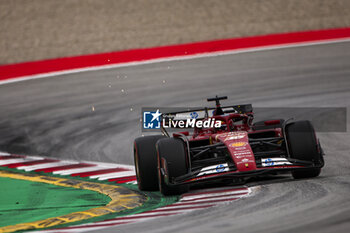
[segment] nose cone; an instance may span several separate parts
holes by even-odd
[[[217,135],[216,139],[224,143],[228,149],[229,152],[232,159],[235,164],[238,171],[247,171],[256,170],[256,164],[254,154],[249,144],[249,142],[248,133],[244,131],[238,131],[234,132],[229,132]]]

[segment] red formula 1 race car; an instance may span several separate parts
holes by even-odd
[[[134,140],[134,158],[137,178],[139,189],[145,191],[153,191],[160,190],[162,194],[167,195],[179,194],[188,191],[190,185],[195,183],[224,181],[241,182],[249,177],[290,172],[295,179],[317,177],[324,165],[323,152],[312,125],[309,121],[270,120],[253,123],[253,113],[252,104],[221,107],[219,101],[228,97],[216,97],[207,100],[216,102],[216,108],[195,109],[195,110],[163,114],[168,123],[179,121],[179,117],[187,114],[196,119],[221,121],[220,127],[198,127],[198,124],[194,124],[193,132],[174,133],[171,138],[162,123],[162,135],[140,137]]]

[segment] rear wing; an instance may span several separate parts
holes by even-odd
[[[201,120],[209,117],[213,117],[214,116],[214,112],[217,108],[199,108],[197,109],[189,109],[182,111],[163,113],[162,114],[162,118],[166,120],[168,119],[175,120],[179,120],[194,119]],[[246,104],[244,105],[224,106],[222,109],[224,113],[237,113],[241,114],[254,112],[251,104]]]
[[[217,108],[194,108],[192,109],[187,109],[182,111],[170,112],[162,113],[161,118],[161,130],[164,135],[169,136],[168,132],[167,132],[166,128],[171,128],[175,129],[182,128],[187,128],[191,126],[183,123],[184,122],[192,122],[192,126],[194,124],[194,120],[202,120],[213,117]],[[243,114],[248,113],[252,113],[253,109],[251,104],[243,104],[245,105],[223,106],[222,109],[224,114],[232,113]]]

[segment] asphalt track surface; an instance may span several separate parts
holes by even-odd
[[[79,159],[132,164],[131,148],[133,139],[141,134],[139,121],[141,107],[196,106],[205,106],[204,98],[216,95],[229,95],[230,104],[250,103],[260,107],[350,107],[350,42],[332,44],[308,46],[194,59],[78,73],[42,79],[9,84],[0,86],[0,150],[15,153],[37,154],[63,158]],[[196,211],[189,214],[161,218],[151,221],[105,229],[98,232],[279,232],[346,232],[350,227],[350,133],[318,133],[326,155],[326,165],[319,178],[295,181],[288,176],[280,176],[276,179],[265,179],[248,183],[248,185],[258,187],[254,195],[220,207]]]

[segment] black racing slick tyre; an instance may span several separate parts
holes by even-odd
[[[188,185],[183,185],[171,186],[166,184],[165,180],[166,178],[162,172],[161,167],[163,170],[166,165],[167,174],[169,180],[187,174],[188,170],[185,147],[184,143],[181,139],[171,138],[165,138],[157,141],[158,165],[158,176],[159,186],[160,192],[164,195],[178,195],[188,191]]]
[[[158,135],[151,135],[153,136],[148,136],[136,138],[134,142],[134,160],[137,180],[139,189],[142,191],[158,191],[159,189],[158,183],[157,164],[157,159],[156,144],[158,140],[163,138],[166,136]]]
[[[300,160],[311,162],[316,165],[319,165],[323,162],[322,153],[319,151],[316,137],[314,129],[310,121],[298,121],[287,125],[286,128],[286,134],[290,156],[295,159]],[[320,174],[321,170],[320,166],[319,167],[311,168],[300,169],[292,171],[292,176],[296,179],[316,177]]]

